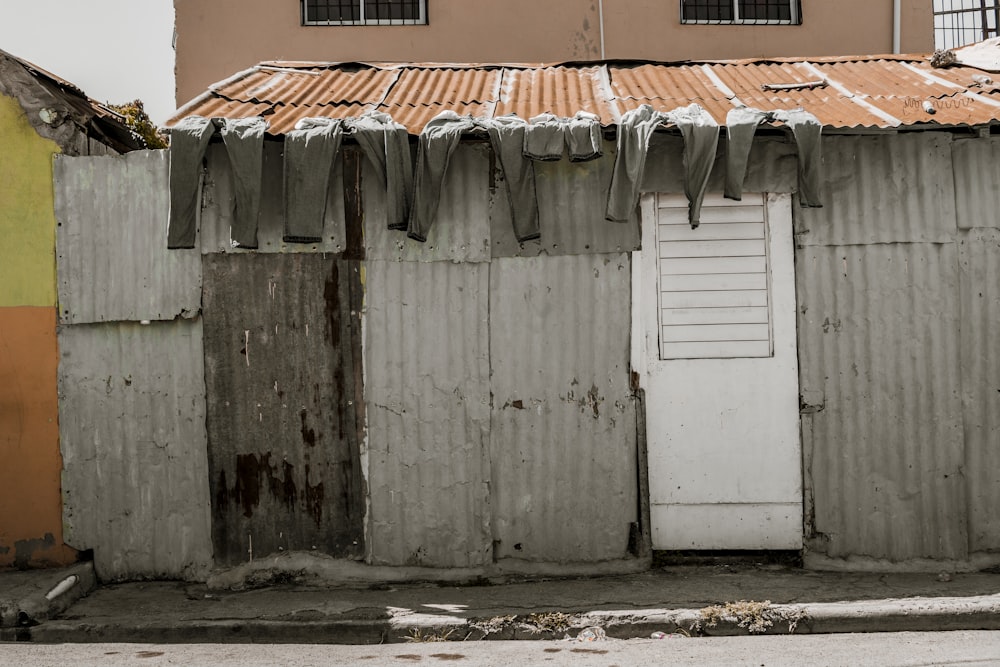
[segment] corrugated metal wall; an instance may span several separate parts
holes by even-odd
[[[168,578],[203,576],[211,563],[201,319],[141,324],[132,322],[65,326],[60,329],[59,402],[61,446],[64,463],[63,488],[67,542],[79,549],[93,549],[96,569],[102,580],[161,577]]]
[[[371,561],[382,564],[447,567],[484,565],[491,561],[489,450],[490,428],[489,263],[368,261],[366,267],[365,399],[367,404],[370,511],[369,533]]]
[[[1000,355],[995,334],[1000,330],[1000,230],[991,227],[997,225],[995,209],[988,218],[980,218],[982,225],[960,234],[959,245],[961,292],[961,356],[962,402],[965,421],[966,459],[963,471],[968,488],[969,514],[969,545],[972,552],[994,551],[1000,548],[1000,412]],[[994,192],[1000,188],[993,164]]]
[[[898,560],[909,558],[959,558],[966,555],[966,504],[962,474],[964,451],[958,349],[957,253],[955,244],[895,244],[811,247],[800,250],[797,257],[799,320],[800,392],[823,409],[804,416],[802,426],[809,492],[813,494],[813,529],[822,542],[812,547],[834,557],[861,555]]]
[[[958,334],[966,325],[959,298],[960,281],[950,135],[942,133],[827,138],[824,142],[824,209],[796,209],[797,250],[796,263],[803,446],[805,459],[807,532],[812,550],[832,557],[865,556],[895,560],[918,558],[964,558],[968,553],[969,494],[966,484],[969,467],[961,393],[960,361],[966,356]]]
[[[165,244],[167,168],[166,152],[141,152],[113,158],[58,158],[55,167],[55,194],[61,326],[58,333],[60,443],[63,459],[63,511],[68,543],[79,549],[93,549],[98,573],[103,579],[198,577],[211,565],[202,340],[200,259],[196,251],[168,251]],[[144,326],[137,320],[153,320]]]
[[[362,185],[363,191],[366,258],[370,260],[479,262],[489,261],[490,255],[489,199],[490,195],[490,149],[487,143],[463,143],[458,146],[453,154],[442,187],[442,194],[436,218],[424,244],[407,239],[405,232],[388,230],[385,188],[368,160],[362,159]]]
[[[541,561],[600,561],[627,557],[630,524],[638,519],[635,404],[629,385],[631,264],[629,253],[495,259],[490,268],[490,350],[493,402],[491,426],[492,496],[496,556]]]
[[[984,138],[954,141],[955,179],[958,225],[963,231],[958,235],[961,288],[961,353],[962,397],[965,420],[966,452],[965,476],[968,482],[970,551],[994,551],[1000,548],[1000,451],[1000,357],[995,337],[1000,325],[1000,182],[997,165],[1000,160],[1000,139]]]
[[[795,219],[796,242],[801,245],[835,246],[857,244],[896,243],[953,243],[955,233],[955,195],[951,153],[951,136],[946,133],[918,133],[828,137],[823,142],[823,163],[821,192],[822,208],[798,209]]]
[[[363,421],[360,380],[361,332],[361,285],[360,264],[317,254],[214,254],[204,255],[205,364],[213,534],[216,562],[231,565],[281,550],[315,551],[341,557],[363,557],[364,494],[359,455]]]
[[[60,322],[64,324],[99,322],[153,320],[171,320],[178,316],[193,317],[199,312],[201,298],[201,269],[199,253],[195,250],[166,251],[164,242],[168,209],[168,151],[138,151],[119,157],[56,157],[54,167],[58,229],[56,249],[60,313]]]

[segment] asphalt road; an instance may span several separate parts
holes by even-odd
[[[357,665],[428,665],[449,664],[473,667],[484,665],[569,665],[587,667],[684,665],[703,666],[731,665],[764,666],[901,666],[959,665],[963,667],[1000,665],[1000,632],[962,631],[954,632],[846,634],[829,635],[698,638],[673,637],[656,640],[608,640],[585,643],[574,641],[502,641],[409,643],[374,646],[211,644],[164,645],[144,644],[0,644],[0,665],[97,667],[183,665],[189,667],[269,666],[280,665],[291,667]]]

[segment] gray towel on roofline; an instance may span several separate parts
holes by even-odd
[[[638,202],[639,192],[647,158],[650,139],[656,127],[663,119],[663,115],[645,104],[624,114],[620,119],[617,137],[617,149],[606,209],[606,218],[611,221],[620,222],[628,222]]]
[[[714,119],[699,104],[693,104],[666,113],[665,117],[676,124],[681,131],[684,141],[685,194],[689,202],[689,221],[693,229],[699,225],[701,208],[711,171],[716,158],[720,128]]]
[[[353,136],[374,168],[386,190],[389,204],[388,211],[388,229],[407,229],[413,197],[413,167],[409,143],[409,134],[404,126],[393,121],[388,114],[372,111],[347,122]]]
[[[527,124],[524,120],[512,115],[504,116],[481,122],[487,129],[493,149],[503,173],[515,236],[519,242],[537,239],[540,235],[534,166],[531,160],[523,155],[523,149]]]
[[[789,111],[775,111],[775,118],[790,127],[796,142],[798,151],[798,181],[800,206],[816,208],[823,207],[820,195],[821,149],[821,139],[822,125],[814,115],[801,109]]]
[[[441,192],[451,156],[458,144],[463,133],[475,127],[475,122],[469,117],[460,116],[453,111],[445,111],[431,119],[420,134],[414,176],[414,196],[407,229],[409,237],[421,242],[425,241],[437,215]]]
[[[256,248],[262,182],[263,156],[263,138],[268,124],[263,118],[248,118],[244,119],[225,119],[221,134],[230,159],[233,177],[236,203],[231,235],[233,242],[244,248]]]
[[[169,249],[195,248],[197,213],[199,207],[198,194],[202,163],[207,147],[215,128],[210,119],[197,116],[182,119],[170,132],[171,138],[169,152],[170,161],[169,172],[170,201],[167,245]]]
[[[726,124],[728,137],[726,159],[726,171],[724,197],[735,200],[741,200],[743,186],[746,175],[749,155],[757,127],[763,122],[773,118],[773,112],[768,112],[745,106],[732,109],[727,114]]]
[[[600,120],[597,115],[583,111],[579,111],[571,118],[566,120],[564,130],[568,153],[571,161],[576,162],[589,161],[601,157],[603,150]]]
[[[329,118],[306,118],[296,124],[296,128],[285,136],[284,148],[284,240],[296,243],[313,243],[321,241],[331,175],[343,137],[343,121]],[[342,233],[337,238],[344,238]]]
[[[563,118],[547,113],[531,118],[526,128],[524,142],[524,156],[541,161],[559,161],[567,150],[571,161],[585,161],[594,159],[602,155],[602,143],[599,116],[581,110],[571,118]]]

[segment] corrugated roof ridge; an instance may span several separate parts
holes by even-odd
[[[719,76],[706,64],[701,64],[698,69],[708,77],[711,82],[735,107],[742,106],[747,106],[729,86],[723,82]]]
[[[925,71],[903,61],[902,66],[920,76],[924,77],[927,81],[931,82],[961,91],[962,95],[969,98],[985,104],[989,106],[1000,108],[1000,101],[997,101],[986,95],[981,95],[961,85],[937,76],[933,72]]]
[[[598,78],[602,91],[605,93],[608,106],[614,117],[614,122],[619,123],[622,116],[621,110],[611,84],[611,79],[610,70],[607,64],[602,64],[598,71]]]
[[[506,67],[501,68],[500,74],[497,78],[492,93],[493,99],[487,111],[488,117],[491,119],[496,117],[496,111],[501,101],[503,83],[508,71]]]
[[[868,112],[882,119],[892,127],[898,127],[903,124],[902,120],[895,117],[867,101],[866,95],[852,91],[831,76],[826,76],[810,62],[805,61],[795,63],[802,68],[806,68],[814,75],[826,80],[828,84],[853,103],[864,109]]]
[[[225,79],[221,80],[209,85],[206,90],[177,109],[166,122],[165,126],[169,126],[186,115],[189,110],[214,97],[225,99],[234,102],[241,102],[218,93],[218,89],[224,87],[241,79],[258,70],[258,65],[254,66],[238,72]]]
[[[382,106],[397,83],[405,70],[401,68],[394,72],[393,80],[386,86],[380,99],[373,105],[372,109],[378,109]]]

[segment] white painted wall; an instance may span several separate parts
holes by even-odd
[[[660,360],[659,343],[657,244],[658,202],[669,206],[674,195],[646,195],[642,205],[643,251],[635,253],[633,265],[633,367],[641,372],[646,402],[653,549],[800,549],[802,542],[802,497],[801,452],[798,423],[798,391],[791,195],[767,195],[766,202],[769,263],[772,357]],[[732,205],[720,196],[707,197],[705,207]],[[690,230],[692,241],[700,238],[698,229]]]

